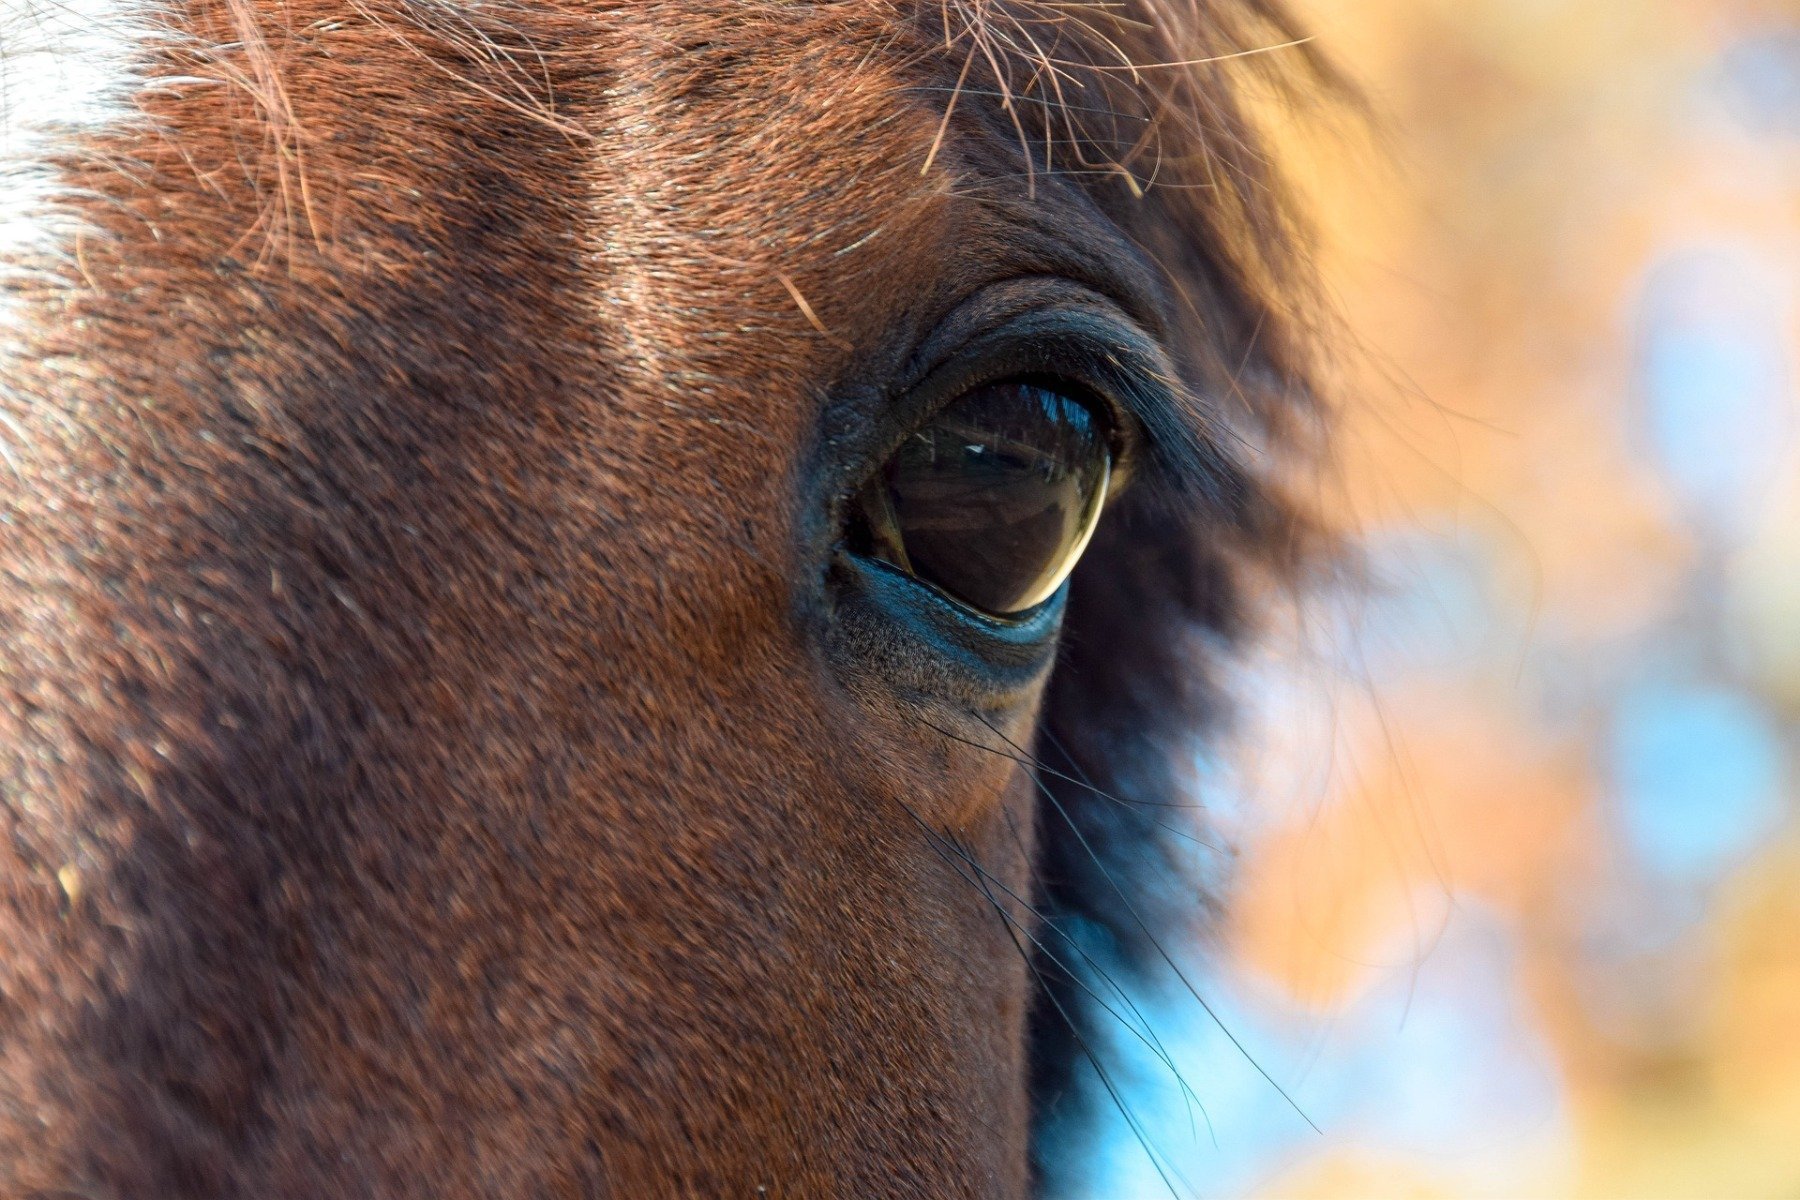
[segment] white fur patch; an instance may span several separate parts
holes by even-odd
[[[77,196],[64,181],[61,165],[87,135],[137,116],[136,98],[144,83],[139,73],[155,37],[153,0],[0,0],[0,478],[18,474],[34,440],[27,414],[37,407],[29,391],[16,389],[14,364],[32,359],[32,306],[23,299],[33,285],[73,279],[78,238],[91,231],[81,215]]]
[[[11,323],[12,291],[24,274],[69,261],[81,222],[60,179],[55,159],[74,148],[79,138],[136,115],[135,99],[143,84],[139,71],[149,54],[155,12],[145,0],[0,0],[0,328]]]

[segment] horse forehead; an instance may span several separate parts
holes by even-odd
[[[708,327],[805,324],[840,345],[891,324],[904,303],[943,283],[955,226],[985,217],[981,206],[958,203],[954,151],[944,151],[934,172],[920,170],[940,129],[942,96],[915,85],[932,73],[917,57],[895,48],[914,35],[897,8],[874,6],[851,16],[787,6],[736,6],[737,18],[725,23],[715,11],[732,5],[646,5],[606,19],[615,40],[605,59],[612,108],[597,126],[593,156],[606,263],[627,306],[657,313],[656,335],[671,337],[687,319]]]
[[[0,0],[0,316],[22,281],[81,288],[80,238],[90,232],[168,264],[195,254],[155,244],[209,222],[223,252],[281,259],[287,234],[313,239],[307,251],[343,266],[405,259],[396,229],[432,225],[456,210],[501,207],[493,191],[511,189],[585,209],[590,275],[618,276],[607,317],[656,305],[661,331],[678,337],[683,313],[711,321],[755,291],[819,324],[818,291],[839,287],[866,307],[881,294],[854,277],[886,249],[943,220],[955,171],[920,172],[942,102],[921,88],[909,10],[884,6],[843,12],[706,0],[616,6],[565,2],[516,6],[244,0]],[[461,142],[491,169],[478,186],[455,189],[449,173],[417,167]],[[575,146],[587,169],[571,173],[568,154],[544,155],[544,139],[518,137],[522,123]],[[152,192],[181,199],[153,210]],[[885,244],[844,262],[883,233]]]
[[[899,168],[890,151],[919,133],[891,120],[899,110],[931,107],[907,102],[901,79],[913,26],[902,10],[800,19],[805,9],[701,0],[615,6],[563,0],[501,8],[468,0],[426,5],[407,0],[185,0],[0,0],[0,255],[9,260],[55,248],[58,191],[69,165],[101,146],[116,153],[120,137],[204,140],[229,116],[240,162],[271,154],[297,159],[351,127],[385,128],[430,137],[436,129],[479,127],[494,113],[526,114],[627,168],[643,165],[628,181],[639,200],[680,195],[685,206],[708,216],[804,210],[872,179],[872,167]],[[352,90],[323,88],[310,64],[335,56],[356,65],[336,74],[381,95],[366,107]],[[238,91],[248,103],[207,109],[168,103],[207,83]],[[780,170],[795,184],[779,197],[751,185]],[[497,160],[517,159],[520,148],[496,140],[489,148]],[[265,145],[241,138],[250,123],[263,126]],[[318,173],[311,184],[328,191],[340,181]]]

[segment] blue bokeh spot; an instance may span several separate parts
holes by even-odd
[[[1743,695],[1716,687],[1652,684],[1629,691],[1620,704],[1611,738],[1610,767],[1626,843],[1644,865],[1658,874],[1688,883],[1708,883],[1746,857],[1781,824],[1785,816],[1783,750],[1777,725],[1761,707]]]

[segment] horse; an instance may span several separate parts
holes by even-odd
[[[1174,837],[1196,749],[1230,714],[1226,664],[1258,624],[1259,598],[1305,570],[1316,540],[1303,467],[1324,423],[1309,350],[1304,243],[1256,106],[1309,91],[1323,71],[1275,0],[5,0],[0,6],[0,1131],[0,1193],[21,1197],[1020,1196],[1063,1188],[1107,1099],[1108,981],[1153,975],[1200,896]]]

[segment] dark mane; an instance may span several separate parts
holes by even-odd
[[[1136,0],[1129,4],[1061,5],[944,0],[941,18],[963,89],[986,97],[985,118],[1015,140],[1035,179],[1074,179],[1161,269],[1174,314],[1169,339],[1189,407],[1190,429],[1171,432],[1147,482],[1111,513],[1074,577],[1063,648],[1035,748],[1045,802],[1039,810],[1038,906],[1050,928],[1039,932],[1031,1053],[1035,1169],[1040,1190],[1056,1191],[1059,1165],[1108,1099],[1109,1084],[1090,1065],[1115,1034],[1108,980],[1141,981],[1169,968],[1165,952],[1204,917],[1208,881],[1190,878],[1176,828],[1193,815],[1169,806],[1189,802],[1190,765],[1203,735],[1216,734],[1229,707],[1216,667],[1254,627],[1257,590],[1294,581],[1324,547],[1313,518],[1285,487],[1316,448],[1322,417],[1308,352],[1311,328],[1304,234],[1245,99],[1248,88],[1289,100],[1337,87],[1329,69],[1305,46],[1280,4],[1264,0]],[[1200,440],[1212,430],[1212,458]]]

